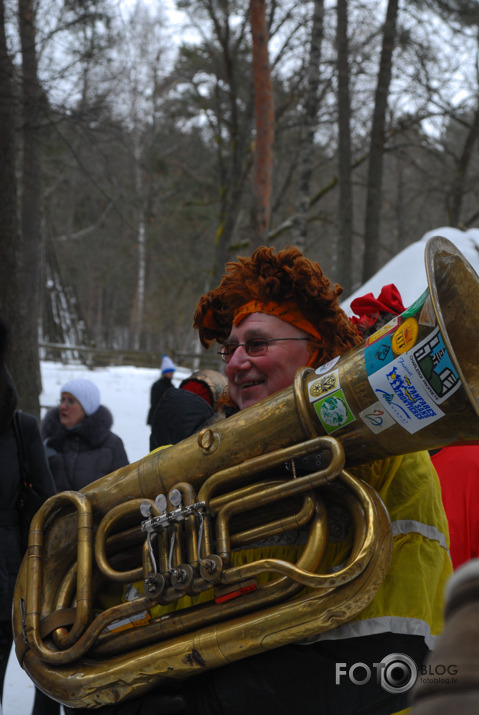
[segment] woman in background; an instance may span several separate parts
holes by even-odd
[[[62,386],[59,406],[48,411],[42,422],[41,431],[50,467],[57,491],[80,490],[90,483],[128,464],[128,458],[121,438],[112,432],[113,418],[111,413],[105,406],[100,404],[100,393],[98,387],[88,379],[72,379]],[[59,715],[59,704],[36,688],[32,715]]]
[[[41,430],[52,474],[58,491],[79,490],[93,481],[128,464],[128,458],[121,438],[112,432],[113,418],[110,410],[100,403],[100,393],[98,387],[88,379],[73,379],[61,387],[61,397],[59,406],[49,410],[42,422]]]

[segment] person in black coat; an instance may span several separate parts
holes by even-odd
[[[151,387],[150,396],[150,406],[147,417],[147,424],[152,425],[153,414],[158,403],[167,390],[174,386],[172,380],[176,368],[172,360],[167,355],[163,355],[161,367],[161,375],[159,379],[155,381]]]
[[[0,460],[1,468],[0,491],[0,629],[0,702],[2,697],[5,675],[13,639],[11,620],[12,605],[15,584],[22,558],[22,538],[18,507],[22,477],[21,457],[22,450],[17,441],[14,420],[18,399],[15,386],[6,366],[7,350],[7,328],[0,320]],[[55,488],[46,458],[37,421],[34,416],[18,411],[18,428],[22,435],[25,466],[32,484],[39,495],[44,500],[55,493]]]
[[[227,383],[225,376],[214,370],[207,369],[197,371],[181,382],[178,388],[173,387],[164,394],[153,413],[150,438],[150,451],[162,446],[174,444],[197,432],[204,427],[224,417],[222,409],[218,407],[218,400],[222,396]]]
[[[121,438],[112,432],[113,418],[109,409],[100,404],[100,393],[96,385],[87,379],[76,379],[68,382],[61,388],[61,406],[50,409],[42,421],[41,429],[53,477],[58,491],[74,490],[78,491],[93,481],[128,464],[128,458]]]
[[[48,411],[42,422],[41,430],[50,467],[57,491],[80,490],[90,483],[128,464],[128,458],[121,438],[112,432],[113,418],[111,412],[104,406],[100,404],[100,393],[98,388],[91,380],[75,379],[65,383],[61,389],[60,405]],[[59,704],[36,688],[32,715],[59,715]]]

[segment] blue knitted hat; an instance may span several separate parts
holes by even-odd
[[[162,375],[168,372],[174,372],[176,369],[176,367],[171,359],[165,354],[162,358],[161,369],[161,373]]]

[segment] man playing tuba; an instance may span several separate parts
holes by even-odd
[[[100,708],[98,712],[146,715],[171,712],[200,715],[288,714],[298,710],[305,715],[391,715],[407,708],[408,696],[403,684],[384,677],[384,668],[397,657],[399,666],[412,662],[420,666],[442,628],[442,596],[445,583],[451,572],[447,525],[437,477],[426,451],[412,454],[390,457],[352,468],[351,472],[370,484],[383,499],[392,523],[394,540],[391,566],[376,596],[353,620],[301,642],[283,646],[229,664],[179,683],[176,693],[169,695],[152,693],[124,703]],[[227,407],[233,413],[244,409],[292,384],[297,369],[307,365],[315,369],[361,342],[360,334],[337,304],[342,290],[338,285],[332,287],[320,268],[294,248],[277,251],[264,247],[255,251],[252,256],[229,264],[219,286],[201,298],[193,321],[204,347],[218,342],[228,380]],[[347,553],[347,515],[338,507],[330,514],[333,524],[325,558],[332,569],[341,567]],[[283,556],[286,550],[301,549],[302,537],[300,528],[293,543],[259,543],[254,546],[263,555]],[[65,708],[71,715],[82,711]]]

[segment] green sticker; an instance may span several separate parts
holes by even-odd
[[[320,420],[326,431],[329,434],[337,430],[354,421],[355,417],[349,407],[342,390],[338,391],[314,403],[314,407]]]
[[[405,319],[413,316],[421,309],[429,295],[429,289],[426,289],[420,297],[409,307],[401,314],[402,318]]]

